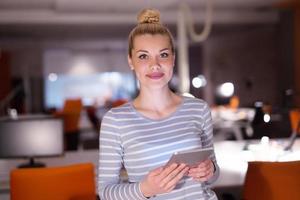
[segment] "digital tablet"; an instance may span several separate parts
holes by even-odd
[[[178,163],[176,164],[184,163],[188,165],[189,167],[193,167],[195,166],[202,161],[203,161],[208,158],[212,153],[213,155],[213,148],[200,148],[196,149],[188,150],[185,151],[175,152],[171,157],[167,163],[166,166],[170,165],[173,163]]]

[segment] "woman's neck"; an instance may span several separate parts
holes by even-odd
[[[164,91],[160,90],[161,91],[154,90],[156,91],[142,90],[141,90],[139,95],[138,96],[133,102],[134,107],[140,112],[144,115],[148,117],[153,119],[157,119],[165,117],[169,115],[177,109],[183,98],[175,94],[168,88]]]

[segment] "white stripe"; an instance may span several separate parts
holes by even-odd
[[[125,188],[127,188],[131,185],[128,184],[126,185],[124,185],[123,189],[123,193],[126,197],[126,199],[130,199],[129,198],[127,194],[128,192],[126,191],[130,190]]]
[[[117,146],[111,146],[105,145],[101,145],[101,148],[102,150],[107,149],[117,150],[121,150],[121,147]]]
[[[122,111],[118,111],[116,112],[112,112],[112,114],[117,114],[118,115],[122,114],[127,115],[135,115],[136,113],[132,111],[128,111],[124,112]]]
[[[134,192],[138,200],[139,198],[140,200],[139,192],[138,191],[138,187],[134,187]],[[135,186],[137,185],[136,183]]]
[[[118,126],[103,122],[101,126],[101,129],[109,128],[113,128],[119,130],[120,127]]]
[[[205,113],[203,113],[203,118],[208,119],[206,118],[210,118],[210,112],[208,111]]]
[[[207,125],[203,127],[206,129],[208,129],[213,128],[213,125],[211,124],[205,124]]]
[[[115,143],[119,145],[119,141],[118,143],[116,140],[105,138],[100,137],[100,142],[104,141],[111,142]]]
[[[113,178],[119,177],[114,174],[100,174],[99,177],[102,178],[108,177]]]
[[[113,153],[106,153],[101,151],[100,154],[100,156],[118,156],[119,158],[119,154]]]
[[[118,185],[118,190],[119,196],[121,199],[124,195],[121,194],[121,185]]]
[[[112,194],[114,193],[112,191],[113,187],[110,187],[108,191],[108,196],[109,194],[110,199],[113,199]]]
[[[192,185],[186,186],[181,188],[177,190],[173,190],[172,193],[175,193],[185,191],[189,189],[195,188],[199,188],[202,186],[199,184],[194,184]],[[184,182],[186,182],[192,179],[190,178],[186,179],[182,179],[183,181],[182,182],[186,181]]]
[[[118,160],[105,160],[101,159],[101,163],[119,163],[122,161]]]
[[[113,171],[120,169],[120,167],[105,167],[101,166],[100,165],[99,170],[115,170]]]
[[[183,108],[185,109],[181,109],[180,112],[193,111],[198,111],[203,112],[204,110],[205,109],[195,108]]]
[[[101,132],[102,135],[106,135],[119,136],[119,134],[111,131],[103,130]]]
[[[162,165],[166,163],[165,161],[161,161],[157,162],[152,162],[147,164],[141,165],[132,165],[128,164],[128,165],[130,168],[131,169],[137,169],[144,168],[149,167],[147,168],[151,167],[158,166]]]
[[[192,102],[186,101],[188,102],[184,105],[188,106],[192,106],[194,105],[198,106],[205,107],[205,103],[201,102]]]
[[[142,120],[144,119],[140,117],[128,118],[116,118],[108,116],[105,116],[105,119],[107,119],[118,122],[128,122],[136,120]]]
[[[145,120],[142,118],[116,118],[112,121],[119,122],[133,123],[140,120],[141,121]]]

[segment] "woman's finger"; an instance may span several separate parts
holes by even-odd
[[[179,174],[180,174],[180,172],[184,169],[185,165],[186,164],[181,164],[179,165],[175,168],[174,169],[172,168],[169,169],[173,169],[170,173],[169,170],[164,174],[168,174],[167,175],[166,177],[165,175],[161,181],[160,186],[163,187],[166,185]]]
[[[169,182],[167,182],[166,187],[167,190],[171,190],[170,189],[175,187],[176,185],[183,177],[187,172],[190,169],[187,166],[183,165],[182,167],[184,168],[180,168],[178,173],[169,180]]]

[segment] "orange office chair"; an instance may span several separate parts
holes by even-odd
[[[123,99],[118,99],[114,101],[113,101],[111,106],[113,107],[117,107],[122,105],[128,102],[127,100]]]
[[[81,99],[77,99],[67,99],[65,100],[63,109],[54,113],[54,116],[62,118],[64,123],[65,143],[65,149],[68,150],[76,150],[78,146],[79,140],[79,125],[80,115],[83,107]]]
[[[285,148],[285,150],[290,150],[292,147],[297,137],[300,133],[300,110],[298,109],[291,109],[289,113],[290,121],[292,133],[289,139],[289,143],[288,144]]]
[[[299,192],[300,184],[300,161],[292,161],[290,162],[249,162],[244,185],[243,192],[243,200],[300,200],[300,190]]]
[[[300,110],[298,109],[292,109],[289,113],[290,117],[291,127],[292,131],[298,133],[300,132]]]
[[[232,96],[229,101],[229,108],[234,109],[232,110],[236,110],[239,106],[240,102],[239,97],[235,95],[236,96]]]
[[[79,128],[79,124],[80,114],[83,106],[82,103],[81,99],[66,99],[62,110],[57,112],[56,115],[58,116],[62,116],[64,119],[64,129],[66,133],[77,131]]]
[[[67,166],[44,168],[29,168],[15,169],[11,171],[10,178],[10,186],[11,200],[96,200],[95,184],[94,173],[94,168],[93,164],[89,163],[82,163],[84,164],[79,164]]]

